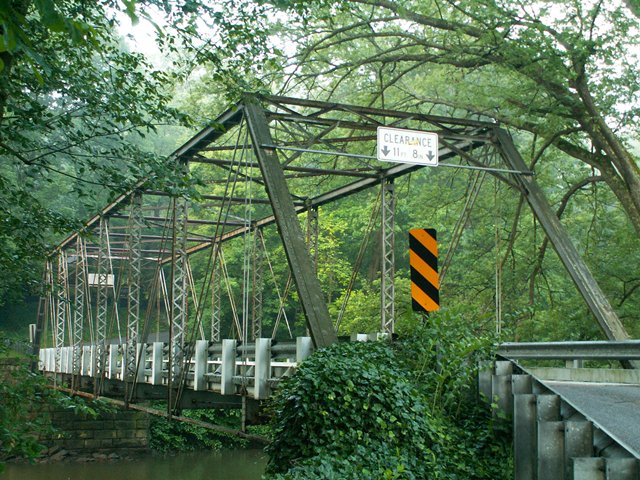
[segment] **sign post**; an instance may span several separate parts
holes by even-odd
[[[427,165],[434,166],[438,166],[438,133],[401,129],[381,126],[377,128],[377,159],[381,161]]]

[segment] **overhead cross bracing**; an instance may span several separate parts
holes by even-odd
[[[78,285],[83,285],[85,325],[97,343],[104,342],[105,328],[128,340],[159,324],[172,332],[172,378],[179,387],[194,340],[209,336],[217,341],[229,335],[243,341],[270,334],[256,322],[263,317],[260,285],[272,283],[271,253],[262,233],[276,224],[282,251],[287,260],[286,284],[276,286],[279,306],[274,325],[292,332],[286,310],[287,292],[296,292],[313,342],[320,347],[334,343],[336,335],[309,250],[317,251],[310,225],[302,225],[300,215],[317,215],[321,207],[370,188],[385,189],[384,221],[380,225],[390,255],[384,255],[385,290],[381,300],[382,328],[393,333],[393,240],[394,180],[424,167],[420,165],[378,162],[374,132],[380,125],[438,133],[440,163],[483,169],[524,194],[608,338],[623,339],[626,333],[551,209],[506,132],[493,123],[408,112],[270,96],[247,96],[173,153],[169,161],[176,167],[176,177],[194,176],[195,195],[179,189],[163,191],[143,180],[132,191],[122,195],[87,222],[81,234],[73,234],[60,244],[52,256],[66,255],[68,294],[58,297],[58,302],[76,303]],[[227,259],[224,246],[234,238],[241,243],[242,258]],[[140,315],[119,314],[119,302],[137,306]],[[232,318],[220,319],[219,303],[221,297],[228,304]],[[238,279],[229,278],[229,262],[243,263],[234,269],[241,272]],[[79,259],[84,266],[86,281],[72,272]],[[195,276],[189,257],[202,254]],[[69,329],[53,328],[60,335],[72,335]],[[139,317],[138,329],[124,322]],[[49,268],[48,277],[52,283],[57,270]],[[90,308],[99,296],[101,304]],[[322,210],[315,222],[322,223]]]

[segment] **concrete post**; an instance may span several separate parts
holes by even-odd
[[[254,398],[258,400],[268,398],[269,394],[269,383],[271,368],[271,338],[257,338],[255,341],[255,345],[254,394]]]
[[[492,398],[497,404],[497,408],[494,412],[494,416],[502,412],[507,418],[511,418],[513,414],[513,397],[511,387],[511,375],[492,375]]]
[[[195,346],[195,356],[194,379],[194,390],[198,391],[201,390],[206,390],[206,379],[205,374],[207,373],[208,359],[208,348],[209,342],[206,340],[197,340]]]
[[[565,421],[565,478],[570,480],[573,469],[574,459],[593,457],[593,426],[591,422],[583,421]]]
[[[538,425],[537,452],[538,452],[537,467],[538,474],[537,478],[540,480],[565,480],[564,461],[564,422],[558,421],[540,421]]]
[[[162,385],[163,358],[163,342],[153,342],[152,347],[152,353],[151,360],[152,358],[151,373],[151,385]]]
[[[536,397],[532,394],[518,394],[514,396],[514,418],[513,422],[514,436],[514,468],[515,480],[536,480],[536,462],[537,440],[536,429],[537,425],[536,416]]]
[[[640,477],[639,470],[638,460],[634,458],[606,458],[606,480],[636,480]]]
[[[512,383],[512,392],[514,396],[520,394],[532,394],[532,377],[526,374],[524,375],[511,375]]]
[[[97,350],[95,345],[91,345],[89,348],[90,367],[90,371],[89,375],[93,377],[97,377],[98,376],[98,372],[97,368],[98,366],[97,361]]]
[[[39,360],[38,367],[39,370],[46,370],[46,350],[44,349],[40,349],[38,353]]]
[[[60,372],[63,373],[70,373],[68,370],[68,365],[70,357],[69,355],[68,348],[70,347],[62,347],[61,350],[61,365]]]
[[[145,343],[136,343],[137,353],[136,360],[136,364],[135,368],[137,368],[136,377],[138,383],[145,383],[146,377],[145,379],[146,356],[147,352]]]
[[[299,365],[301,363],[312,354],[313,348],[313,343],[311,337],[296,337],[296,361]]]
[[[233,378],[235,374],[236,366],[235,362],[236,358],[236,340],[224,339],[222,343],[222,356],[221,379],[221,395],[231,395],[235,394],[235,387],[233,382]]]
[[[490,404],[492,400],[491,398],[492,392],[492,377],[493,373],[492,369],[490,365],[485,366],[480,368],[478,372],[478,389],[479,399],[485,403]]]
[[[602,458],[591,457],[593,458],[575,458],[573,462],[573,480],[606,480],[605,473],[605,460]]]
[[[495,375],[509,375],[513,374],[513,366],[512,362],[508,361],[496,361],[495,364]]]
[[[560,421],[560,397],[557,395],[537,395],[537,405],[536,409],[537,413],[537,419],[539,422],[544,421]]]
[[[91,363],[92,359],[91,354],[91,346],[82,346],[82,375],[91,375]]]
[[[71,374],[73,373],[74,353],[74,348],[72,345],[71,347],[67,347],[68,352],[67,355],[67,373]]]
[[[111,379],[118,379],[117,375],[118,369],[117,370],[118,352],[118,345],[116,344],[109,345],[108,361],[106,373],[107,377]]]

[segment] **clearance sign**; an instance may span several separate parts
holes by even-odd
[[[431,312],[439,309],[439,278],[437,262],[438,258],[438,252],[436,230],[432,229],[410,229],[409,235],[411,282],[411,293],[413,310],[419,312]]]
[[[381,161],[416,164],[438,166],[438,136],[436,133],[385,127],[377,127],[377,159]]]

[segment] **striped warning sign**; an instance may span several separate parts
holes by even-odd
[[[436,229],[411,229],[409,232],[411,283],[411,290],[413,310],[416,311],[427,312],[434,311],[439,309],[439,279],[437,263],[438,253]]]

